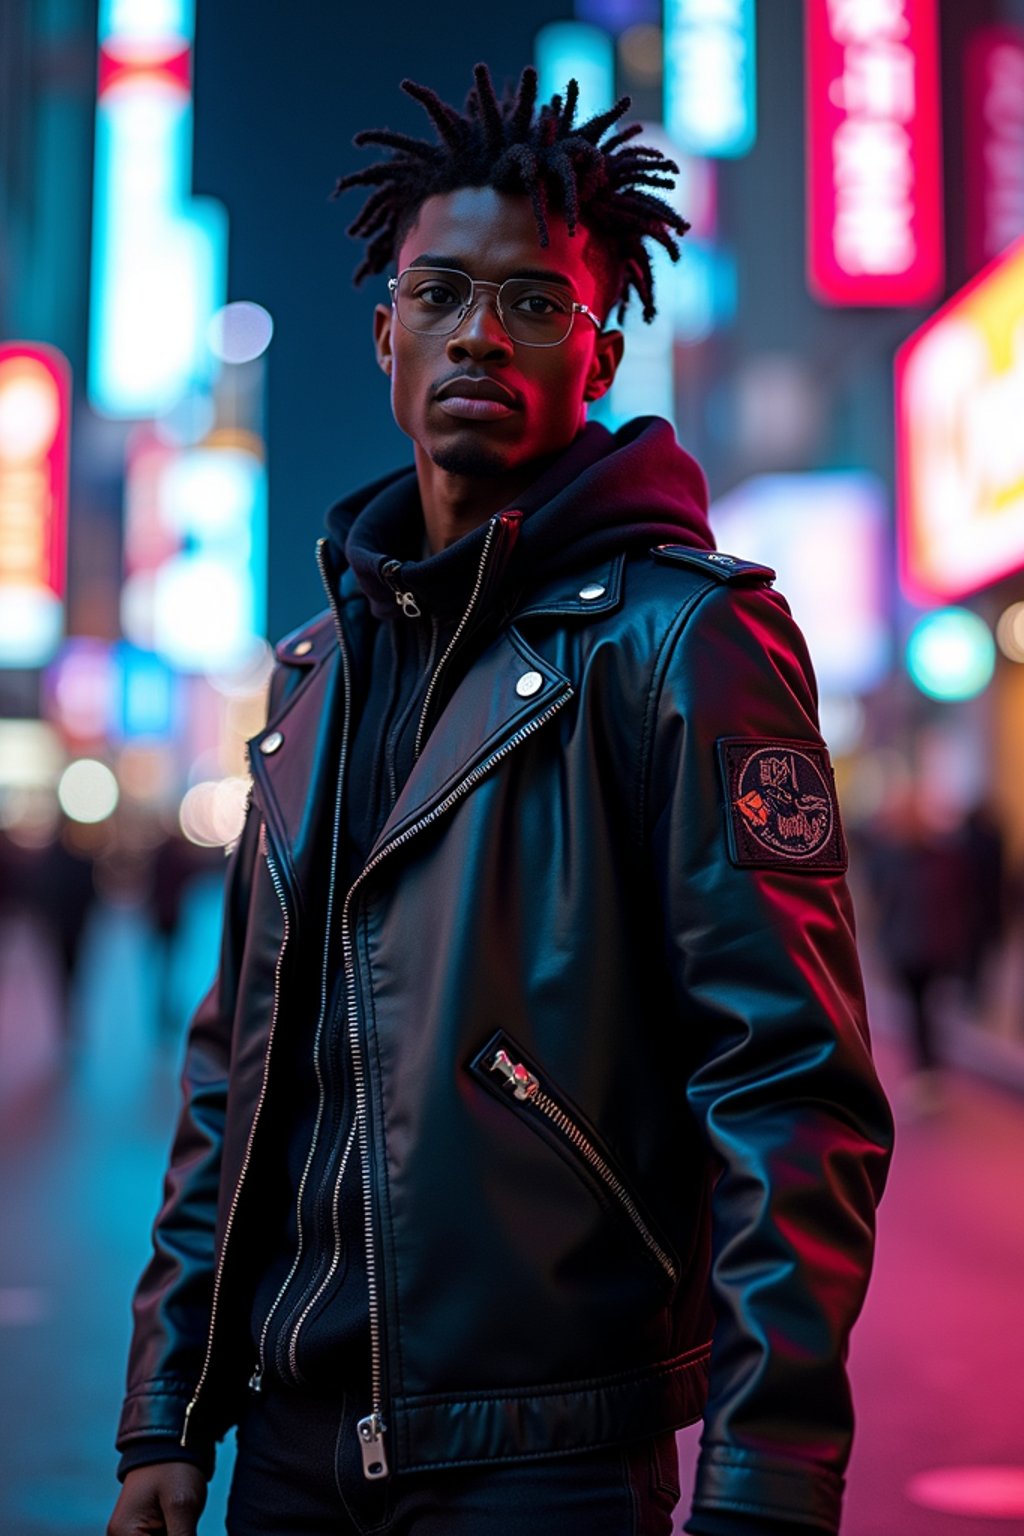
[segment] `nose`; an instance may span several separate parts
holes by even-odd
[[[512,355],[513,343],[505,330],[498,313],[496,291],[474,291],[472,304],[456,328],[447,339],[446,351],[451,361],[459,361],[466,357],[483,358],[507,357]]]

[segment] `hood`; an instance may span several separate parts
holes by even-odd
[[[679,445],[669,421],[650,417],[634,419],[614,433],[598,423],[588,423],[564,452],[506,510],[520,513],[518,539],[512,538],[503,580],[517,594],[566,569],[582,568],[612,553],[667,542],[712,550],[714,542],[707,516],[707,486],[699,464]],[[461,609],[475,577],[487,529],[487,522],[440,552],[423,557],[423,520],[415,468],[404,468],[369,484],[333,505],[326,517],[335,570],[350,566],[378,618],[396,615],[395,586],[413,593],[422,611],[448,615]],[[385,582],[381,568],[396,560],[400,565]]]

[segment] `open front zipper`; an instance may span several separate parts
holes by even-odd
[[[275,966],[271,1015],[264,1060],[262,1081],[242,1163],[229,1210],[214,1279],[210,1318],[205,1355],[199,1379],[186,1411],[180,1444],[186,1447],[191,1417],[209,1374],[218,1306],[228,1245],[245,1178],[250,1164],[256,1131],[267,1092],[270,1059],[279,1010],[282,967],[291,929],[291,924],[284,886],[269,849],[265,822],[261,822],[259,833],[259,849],[266,862],[270,877],[281,908],[283,924],[282,937]]]
[[[678,1278],[675,1264],[647,1226],[633,1197],[585,1132],[568,1112],[542,1085],[540,1079],[521,1062],[513,1062],[507,1051],[499,1047],[485,1062],[487,1069],[495,1074],[509,1096],[545,1117],[575,1150],[614,1198],[670,1281],[675,1284]]]
[[[335,799],[324,947],[321,971],[321,1002],[313,1049],[313,1059],[318,1088],[318,1107],[309,1149],[297,1193],[296,1211],[297,1233],[296,1252],[291,1266],[264,1320],[260,1333],[257,1367],[249,1384],[258,1391],[266,1365],[266,1345],[271,1323],[299,1268],[304,1250],[303,1205],[306,1187],[318,1144],[326,1103],[326,1087],[321,1062],[321,1042],[327,1015],[330,947],[340,834],[344,779],[350,729],[351,695],[351,671],[341,623],[324,563],[324,547],[326,540],[321,539],[316,546],[317,563],[334,619],[343,672],[344,710]],[[296,1356],[297,1324],[288,1345],[288,1360],[293,1369]],[[296,1305],[296,1311],[301,1310],[305,1300],[305,1292]]]
[[[359,886],[386,858],[443,815],[501,760],[552,718],[572,698],[573,688],[567,683],[563,692],[541,714],[524,725],[453,788],[444,799],[383,846],[366,865],[348,891],[342,910],[342,944],[348,1014],[349,1036],[355,1086],[367,1240],[366,1257],[370,1312],[372,1413],[357,1424],[365,1477],[372,1479],[389,1475],[384,1443],[386,1428],[382,1411],[382,1370],[379,1305],[372,1227],[372,1192],[370,1176],[368,1123],[366,1113],[367,1089],[359,1029],[355,979],[355,955],[350,916],[351,901]]]

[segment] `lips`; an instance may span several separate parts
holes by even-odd
[[[494,421],[510,417],[518,408],[518,400],[513,392],[493,379],[462,376],[445,382],[436,393],[435,398],[441,410],[455,419],[473,421]]]
[[[511,409],[517,406],[517,397],[511,390],[494,379],[469,376],[460,376],[446,382],[437,391],[435,397],[439,402],[454,399],[481,400],[499,403]]]

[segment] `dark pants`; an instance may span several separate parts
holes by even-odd
[[[569,1454],[531,1462],[443,1469],[370,1481],[364,1479],[352,1407],[267,1389],[252,1395],[238,1431],[238,1452],[227,1514],[227,1536],[475,1536],[625,1536],[670,1536],[679,1489],[675,1436],[671,1433],[627,1446]]]

